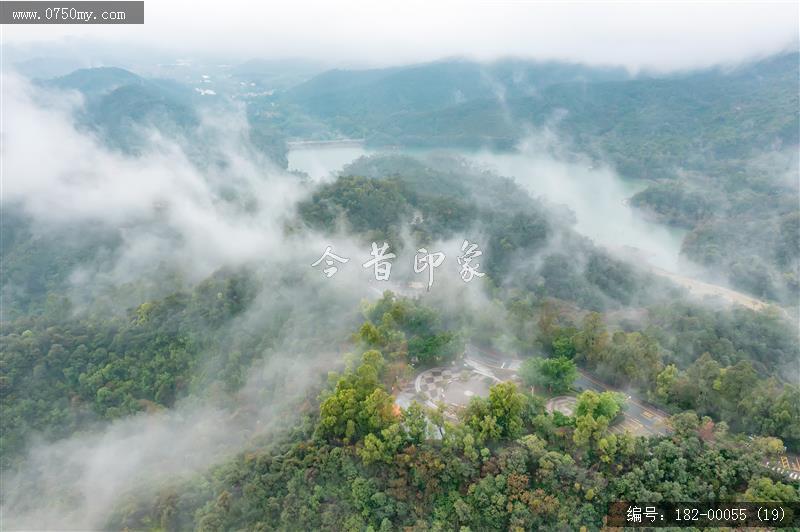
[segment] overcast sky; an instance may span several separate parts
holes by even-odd
[[[141,26],[4,26],[4,42],[17,45],[33,41],[83,38],[161,48],[177,55],[219,52],[234,59],[294,57],[307,57],[333,63],[373,65],[408,63],[458,55],[487,59],[507,55],[624,65],[630,68],[678,69],[730,62],[798,46],[798,1],[774,3],[712,2],[631,2],[601,3],[595,2],[547,3],[527,1],[363,1],[265,1],[145,0],[145,24]]]

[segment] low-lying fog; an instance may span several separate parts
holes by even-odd
[[[542,197],[553,203],[565,205],[574,213],[576,220],[575,229],[598,244],[645,260],[649,264],[673,272],[679,270],[679,255],[685,231],[649,220],[628,205],[627,200],[644,187],[644,183],[622,179],[610,168],[589,163],[565,162],[529,144],[522,144],[517,152],[461,151],[457,154],[498,174],[514,178],[535,197]],[[316,147],[291,150],[288,157],[290,169],[304,171],[316,180],[327,179],[358,157],[376,153],[364,148],[347,146],[343,147]]]

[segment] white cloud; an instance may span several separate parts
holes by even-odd
[[[429,60],[452,55],[467,55],[485,59],[505,55],[516,55],[624,65],[632,69],[647,68],[672,69],[702,66],[720,62],[734,62],[750,56],[769,53],[788,46],[798,47],[798,2],[543,2],[523,1],[501,2],[445,0],[434,2],[419,0],[375,2],[348,0],[333,2],[310,0],[257,3],[235,0],[224,3],[182,0],[146,0],[145,25],[135,26],[5,26],[5,38],[12,43],[80,37],[169,49],[177,53],[205,53],[232,54],[238,57],[308,57],[336,63],[380,64]]]
[[[297,180],[263,160],[255,161],[242,154],[236,144],[243,122],[221,135],[231,146],[223,146],[228,164],[225,170],[199,171],[187,158],[179,147],[153,133],[152,149],[142,156],[130,156],[106,150],[92,135],[75,130],[70,113],[77,103],[44,107],[32,101],[53,98],[12,74],[4,77],[3,160],[3,202],[20,205],[38,222],[48,224],[81,222],[98,223],[121,229],[127,250],[122,258],[140,264],[151,259],[146,250],[155,250],[177,263],[191,266],[193,277],[199,278],[222,266],[248,263],[275,252],[281,244],[283,223],[296,201],[306,193]],[[222,186],[254,201],[258,208],[245,213],[219,196]],[[157,222],[158,230],[143,230],[136,225]],[[227,116],[227,122],[237,124],[237,116]]]
[[[329,243],[340,253],[353,258],[367,251],[345,235],[285,234],[283,223],[296,201],[307,192],[295,177],[236,149],[241,126],[234,117],[227,117],[218,147],[226,160],[224,169],[197,169],[177,146],[159,138],[143,155],[131,156],[110,151],[93,137],[73,127],[71,113],[81,102],[72,95],[45,93],[13,75],[4,78],[3,157],[3,207],[12,203],[22,207],[42,232],[55,227],[75,231],[87,223],[119,231],[123,242],[112,260],[86,264],[72,276],[78,290],[104,282],[115,283],[139,279],[165,261],[197,280],[224,266],[251,265],[263,288],[248,309],[225,326],[238,333],[274,331],[262,351],[254,353],[246,384],[234,395],[200,391],[166,411],[143,413],[93,427],[54,442],[34,441],[17,467],[3,474],[2,527],[10,529],[55,529],[94,530],[104,528],[114,508],[127,494],[152,493],[165,483],[202,471],[248,446],[252,437],[262,437],[291,420],[295,401],[321,382],[320,376],[340,362],[339,344],[318,345],[321,337],[346,339],[353,329],[359,301],[371,293],[365,279],[370,274],[354,261],[331,280],[309,266]],[[253,199],[257,206],[246,211],[222,201],[219,191],[222,186]],[[198,364],[214,372],[215,353],[197,353]],[[298,276],[303,282],[286,283],[282,275]]]

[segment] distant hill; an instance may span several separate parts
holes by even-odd
[[[189,88],[171,80],[148,79],[121,68],[102,67],[77,70],[65,76],[42,81],[41,85],[67,90],[78,90],[85,98],[85,107],[77,118],[80,125],[97,133],[110,147],[127,152],[136,152],[141,149],[145,140],[141,135],[145,130],[153,128],[170,137],[190,134],[199,125],[199,118],[192,102],[193,94]]]
[[[418,65],[358,71],[336,70],[325,72],[290,90],[280,99],[283,104],[299,106],[312,115],[333,120],[332,125],[344,130],[345,134],[357,134],[363,132],[381,133],[382,125],[389,119],[414,116],[414,113],[435,112],[485,98],[508,98],[534,94],[555,83],[574,82],[580,83],[626,79],[630,76],[622,68],[593,68],[575,64],[506,60],[485,64],[462,60],[449,60]]]
[[[719,67],[658,77],[650,76],[630,77],[624,70],[521,61],[502,61],[483,65],[467,61],[445,61],[414,66],[362,71],[329,71],[298,86],[273,101],[269,111],[287,124],[311,124],[307,134],[362,137],[372,146],[430,147],[511,149],[534,132],[545,129],[554,134],[561,152],[580,155],[613,167],[623,176],[652,182],[645,191],[633,197],[631,203],[664,222],[690,229],[682,251],[687,257],[728,278],[732,285],[761,298],[796,304],[800,288],[797,246],[793,242],[798,232],[797,147],[800,142],[800,99],[798,92],[800,53],[783,53],[733,67]]]
[[[322,74],[286,92],[277,103],[299,109],[345,136],[363,136],[376,145],[491,147],[510,148],[533,129],[548,125],[577,148],[600,158],[610,159],[622,173],[635,177],[662,177],[680,167],[704,167],[712,160],[798,143],[796,112],[798,108],[798,53],[787,53],[731,69],[718,68],[662,77],[631,78],[624,69],[587,67],[580,65],[509,60],[483,64],[466,61],[445,61],[413,66],[361,71],[334,70]]]
[[[144,84],[145,80],[139,76],[125,69],[113,67],[82,68],[65,75],[44,81],[44,85],[65,89],[77,90],[87,96],[94,96],[109,92],[121,86],[132,84]]]

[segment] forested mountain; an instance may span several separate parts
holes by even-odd
[[[796,162],[798,135],[797,54],[793,52],[732,68],[636,77],[623,69],[515,60],[481,64],[460,59],[366,71],[333,70],[306,79],[318,66],[246,63],[230,69],[230,83],[259,83],[260,93],[202,95],[188,84],[147,78],[119,68],[88,69],[35,84],[40,108],[69,90],[82,94],[62,128],[104,157],[96,173],[57,166],[33,188],[14,186],[2,205],[0,376],[2,507],[13,528],[177,530],[596,530],[613,501],[800,501],[798,480],[771,466],[787,453],[800,453],[800,332],[790,310],[776,305],[740,306],[721,299],[701,300],[643,261],[632,260],[578,232],[575,214],[511,175],[503,176],[454,152],[468,147],[512,150],[535,131],[547,130],[550,155],[580,165],[603,165],[643,186],[629,202],[653,219],[687,229],[682,253],[743,290],[784,307],[797,305],[800,219]],[[365,137],[368,146],[393,149],[357,158],[326,179],[287,171],[287,140]],[[478,378],[477,391],[459,391],[458,401],[426,394],[415,379],[428,370],[456,388]],[[390,281],[379,281],[364,261],[384,241],[395,255]],[[447,251],[435,284],[426,288],[414,254]],[[481,246],[472,263],[482,274],[469,281],[460,275],[467,240]],[[658,429],[637,431],[635,419],[637,408],[659,420]],[[51,189],[93,209],[84,216],[68,207]],[[567,412],[552,406],[567,395],[573,403]],[[326,246],[344,260],[324,262]]]
[[[242,113],[248,129],[242,133],[241,143],[250,145],[281,167],[286,167],[286,134],[253,113],[242,112],[229,95],[218,95],[213,89],[208,98],[203,92],[210,89],[198,89],[170,79],[145,78],[120,68],[101,67],[74,71],[66,76],[40,81],[43,86],[80,92],[84,100],[75,111],[80,125],[90,131],[109,147],[131,154],[139,153],[152,145],[150,136],[157,134],[167,141],[180,144],[183,151],[198,165],[218,164],[224,156],[218,152],[220,142],[216,135],[228,135],[200,125],[203,117],[223,129],[227,121],[217,117]]]
[[[377,143],[432,146],[468,146],[497,145],[511,147],[528,133],[528,128],[551,125],[579,148],[614,162],[624,174],[639,178],[660,177],[678,167],[692,167],[694,160],[705,166],[711,157],[741,156],[775,146],[776,142],[788,146],[798,142],[792,116],[798,102],[795,87],[799,55],[786,54],[727,70],[720,69],[663,77],[630,78],[624,71],[557,64],[543,64],[509,61],[484,65],[467,62],[443,62],[420,66],[371,71],[330,71],[288,91],[279,99],[328,120],[346,136],[364,136]],[[350,130],[347,123],[359,124]]]
[[[614,68],[601,69],[562,63],[540,63],[518,60],[506,60],[487,64],[454,60],[420,65],[361,71],[334,70],[321,74],[306,82],[291,89],[281,97],[282,101],[297,105],[312,114],[331,120],[338,127],[338,121],[348,121],[354,124],[353,134],[360,130],[372,134],[371,128],[380,129],[382,124],[406,115],[414,116],[418,113],[437,112],[445,108],[456,107],[466,102],[488,98],[515,98],[533,95],[553,85],[572,82],[583,83],[624,79],[629,77],[624,69]],[[415,126],[426,127],[420,120]]]
[[[146,79],[123,69],[107,67],[77,70],[69,75],[42,82],[47,86],[56,87],[63,90],[76,90],[85,97],[84,107],[80,111],[79,119],[84,126],[94,131],[109,145],[116,149],[132,152],[140,151],[148,141],[142,137],[150,127],[173,139],[181,138],[194,132],[199,124],[199,118],[195,108],[188,100],[192,99],[192,89],[170,81]]]
[[[62,89],[76,90],[88,96],[98,95],[112,91],[122,86],[130,84],[144,84],[145,80],[139,76],[122,68],[110,67],[100,67],[89,69],[78,69],[64,76],[46,80],[45,84]]]
[[[446,156],[435,156],[420,160],[409,156],[391,155],[362,158],[343,169],[341,177],[334,183],[320,187],[309,200],[299,205],[299,213],[314,228],[332,227],[343,214],[348,230],[364,234],[367,239],[400,242],[404,223],[416,216],[409,226],[412,238],[422,246],[463,235],[478,234],[487,244],[483,262],[490,283],[508,290],[521,289],[541,297],[554,297],[575,302],[582,307],[597,310],[653,301],[658,290],[667,288],[656,279],[614,258],[571,230],[570,223],[556,207],[533,199],[511,179],[499,177],[457,158]]]
[[[577,418],[547,414],[539,397],[518,391],[513,383],[497,384],[486,399],[474,399],[456,420],[437,411],[428,413],[416,402],[400,413],[394,412],[386,383],[391,361],[380,354],[395,347],[384,343],[381,351],[369,349],[342,374],[334,376],[331,387],[321,394],[319,411],[310,410],[291,438],[270,442],[211,471],[203,477],[127,504],[116,512],[110,524],[115,527],[196,528],[213,531],[221,528],[389,530],[405,527],[424,530],[463,527],[480,530],[601,528],[607,502],[618,500],[782,500],[797,500],[796,488],[760,476],[757,461],[771,441],[759,437],[747,445],[736,445],[725,437],[723,424],[713,427],[700,439],[697,431],[703,424],[694,413],[675,417],[673,438],[647,439],[607,433],[608,423],[619,415],[619,396],[587,392],[578,398]],[[384,325],[383,333],[400,333],[386,317],[409,303],[383,299],[365,313]],[[369,347],[371,335],[362,328],[361,338]]]
[[[346,221],[348,230],[364,235],[367,240],[399,241],[403,221],[416,212],[418,220],[410,225],[411,236],[421,245],[430,245],[458,234],[480,233],[488,242],[483,262],[494,297],[503,302],[519,327],[512,335],[515,349],[532,354],[544,350],[555,355],[557,346],[610,381],[622,386],[636,386],[667,408],[676,406],[682,393],[694,398],[697,388],[717,386],[728,370],[731,378],[743,371],[749,382],[726,399],[709,399],[702,408],[693,398],[683,406],[714,414],[741,430],[762,433],[756,426],[772,416],[755,413],[765,406],[745,405],[748,400],[772,402],[767,410],[785,402],[790,411],[800,408],[800,388],[771,380],[792,383],[799,379],[797,333],[776,311],[760,313],[745,310],[708,312],[691,305],[657,305],[662,300],[680,297],[655,277],[615,259],[574,234],[550,206],[531,199],[515,183],[447,157],[419,160],[402,156],[375,156],[361,159],[346,167],[336,182],[322,186],[298,209],[305,222],[320,228],[335,226],[337,219]],[[596,314],[582,312],[647,306],[647,318],[609,331]],[[537,310],[533,301],[560,300],[576,305],[581,312],[552,312],[546,306]],[[487,336],[473,338],[500,348],[508,341],[500,331],[475,327]],[[794,444],[800,443],[800,425],[791,421],[780,436]],[[537,336],[525,330],[524,324],[538,314],[548,316],[546,329],[540,322]],[[693,379],[699,379],[693,392],[677,390]],[[590,336],[592,348],[579,353]],[[704,362],[708,366],[702,371],[695,371]],[[737,404],[723,414],[727,404]]]
[[[727,277],[732,285],[755,295],[795,306],[800,292],[798,264],[798,196],[797,164],[800,55],[787,53],[729,68],[720,68],[661,77],[642,76],[630,79],[621,71],[507,61],[483,66],[467,62],[446,62],[414,67],[369,71],[333,71],[321,75],[275,98],[279,115],[283,106],[293,116],[306,114],[344,137],[364,137],[375,146],[451,147],[511,149],[533,133],[545,129],[557,135],[559,152],[588,155],[593,160],[612,165],[621,175],[654,183],[632,199],[632,204],[666,222],[691,229],[684,246],[685,257]]]

